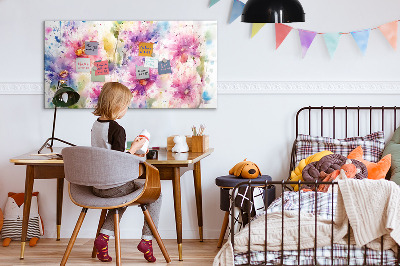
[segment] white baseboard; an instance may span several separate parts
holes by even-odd
[[[400,94],[400,81],[316,81],[270,81],[250,82],[240,81],[222,81],[218,83],[218,94]],[[43,94],[44,90],[43,83],[0,83],[0,94],[6,95],[23,94],[32,95]]]

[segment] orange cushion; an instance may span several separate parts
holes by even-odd
[[[363,151],[361,146],[356,147],[352,152],[351,151],[347,158],[351,159],[355,159],[365,164],[367,168],[368,172],[368,179],[372,179],[376,180],[385,178],[387,173],[388,172],[391,165],[391,154],[388,154],[382,158],[379,162],[375,163],[367,161],[363,159]]]

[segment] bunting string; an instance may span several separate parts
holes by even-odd
[[[301,29],[299,28],[294,28],[288,25],[277,23],[275,24],[276,44],[276,49],[278,49],[288,35],[293,30],[297,30],[299,34],[302,54],[302,58],[304,58],[307,52],[317,35],[322,35],[326,45],[330,57],[332,58],[338,46],[341,35],[346,35],[351,34],[358,47],[363,55],[365,54],[368,46],[369,37],[372,30],[380,30],[395,51],[397,48],[397,39],[398,23],[400,20],[396,20],[376,27],[366,29],[348,32],[331,32],[327,33]],[[235,21],[241,15],[245,5],[241,0],[232,0],[232,7],[229,20],[229,24]],[[252,23],[251,39],[264,27],[266,23]],[[210,0],[209,7],[213,6],[221,0]]]
[[[352,32],[357,32],[357,29],[356,31],[346,32],[338,32],[338,34],[344,35],[348,34],[352,34]],[[376,26],[378,27],[370,28],[371,32],[372,30],[376,30],[379,29],[380,26]],[[322,34],[326,34],[330,32],[317,32],[317,34],[321,35]],[[299,28],[296,28],[292,27],[292,29],[297,30],[299,30]],[[396,22],[400,21],[400,20],[395,20],[391,22]],[[307,30],[310,31],[312,30]],[[358,30],[361,31],[363,30]],[[383,25],[385,25],[384,23]]]

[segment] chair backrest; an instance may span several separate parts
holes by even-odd
[[[145,161],[142,158],[118,151],[110,150],[104,148],[90,147],[76,146],[74,147],[63,148],[62,153],[64,164],[65,179],[72,183],[80,185],[101,187],[104,186],[117,186],[139,177],[139,163]]]

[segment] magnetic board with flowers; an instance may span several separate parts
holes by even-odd
[[[53,108],[52,99],[57,88],[57,84],[61,79],[68,86],[74,88],[81,96],[79,102],[69,108],[94,108],[102,86],[104,82],[113,81],[121,82],[131,90],[134,96],[130,108],[217,108],[217,23],[213,21],[45,21],[45,108]]]

